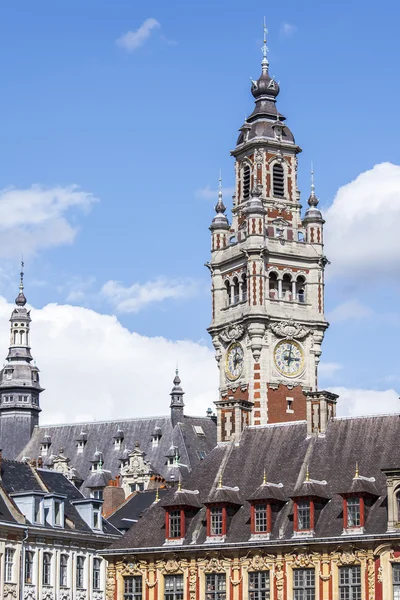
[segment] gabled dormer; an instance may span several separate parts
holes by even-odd
[[[307,467],[306,477],[302,484],[297,488],[292,496],[293,504],[293,537],[313,537],[315,534],[315,527],[318,520],[319,514],[330,498],[326,488],[327,484],[326,480],[317,480],[311,479]]]
[[[166,512],[165,517],[165,545],[178,545],[183,543],[191,520],[202,506],[199,497],[199,490],[192,490],[182,489],[180,481],[178,487],[172,497],[166,498],[159,503],[164,507]]]
[[[267,481],[266,473],[264,472],[263,482],[261,486],[254,491],[248,499],[250,506],[250,523],[251,535],[250,540],[269,539],[275,519],[287,500],[283,491],[283,483],[272,483]]]
[[[221,476],[220,475],[217,487],[213,490],[203,502],[206,507],[206,523],[207,535],[206,542],[211,543],[220,542],[224,542],[228,531],[230,522],[237,511],[243,505],[243,501],[241,497],[239,487],[231,487],[223,485]]]
[[[96,532],[103,532],[103,525],[102,520],[101,511],[103,500],[92,498],[81,498],[83,499],[73,500],[72,499],[71,504],[75,506],[80,516],[86,523],[90,528]]]
[[[146,453],[140,449],[140,444],[136,441],[135,449],[128,454],[126,464],[122,467],[120,472],[121,476],[121,486],[124,490],[126,496],[135,491],[144,491],[148,486],[151,478],[153,474],[153,470],[150,463],[145,460]]]
[[[36,491],[27,491],[25,492],[15,492],[10,494],[19,510],[31,524],[38,525],[64,528],[64,504],[67,496],[58,494]]]
[[[119,426],[116,432],[113,437],[113,445],[115,450],[120,450],[124,439],[124,433]]]
[[[346,490],[340,493],[343,499],[343,534],[351,535],[363,533],[365,524],[369,510],[372,505],[379,496],[375,483],[375,477],[366,477],[359,474],[359,468],[357,463],[355,474],[350,484]]]

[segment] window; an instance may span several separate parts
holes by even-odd
[[[269,275],[269,297],[272,299],[278,299],[278,278],[276,273],[272,271]]]
[[[13,369],[5,369],[4,371],[5,379],[10,380],[12,379]]]
[[[250,181],[251,175],[249,166],[245,166],[243,169],[243,199],[246,200],[249,198],[250,194]]]
[[[206,600],[225,600],[226,596],[226,578],[225,574],[206,574]]]
[[[103,489],[101,488],[97,489],[93,489],[91,494],[91,498],[92,497],[96,499],[103,500]]]
[[[305,290],[305,278],[302,276],[298,276],[296,282],[296,298],[299,303],[305,303],[306,299]]]
[[[165,600],[183,600],[183,589],[184,591],[183,575],[168,575],[170,576],[165,576],[164,580],[165,586],[165,594],[164,596]]]
[[[360,499],[360,498],[353,497],[347,499],[347,527],[360,527],[361,523]]]
[[[204,436],[205,434],[203,429],[201,425],[193,425],[194,432],[198,435],[200,436]]]
[[[98,510],[94,510],[93,513],[93,529],[100,529],[100,511]]]
[[[61,502],[56,500],[54,503],[54,512],[55,510],[54,522],[56,526],[60,526],[62,525],[62,521],[61,516],[62,518],[61,509]]]
[[[282,297],[284,300],[291,301],[292,299],[292,281],[291,276],[287,273],[283,275],[282,282]]]
[[[240,293],[238,277],[237,279],[236,276],[233,280],[233,304],[238,304],[240,299]]]
[[[34,553],[31,551],[26,551],[25,556],[25,570],[24,579],[25,583],[30,584],[33,582],[33,567]]]
[[[270,600],[270,577],[268,571],[264,571],[260,572],[249,572],[249,600]]]
[[[254,533],[265,533],[268,531],[267,504],[254,504]]]
[[[46,551],[43,555],[43,585],[47,585],[47,586],[51,585],[51,554],[47,552]]]
[[[275,163],[273,167],[273,195],[277,197],[284,197],[284,172],[283,168],[279,163]]]
[[[133,577],[128,577],[124,578],[124,597],[123,595],[124,600],[142,600],[142,577],[138,576]]]
[[[400,564],[392,564],[392,568],[393,588],[393,600],[400,600]]]
[[[230,283],[227,279],[224,284],[225,285],[226,293],[226,306],[229,306],[231,303],[231,288]]]
[[[181,538],[181,510],[171,510],[168,515],[169,519],[169,538]]]
[[[241,300],[243,301],[247,301],[247,278],[245,274],[242,276],[241,287]]]
[[[360,566],[353,566],[351,567],[341,567],[339,570],[340,575],[339,578],[339,600],[361,600],[361,570]]]
[[[14,550],[10,548],[6,548],[5,551],[5,583],[9,583],[13,581],[13,576],[14,554]]]
[[[213,507],[209,509],[210,511],[210,536],[219,536],[223,535],[223,507]]]
[[[81,589],[84,588],[84,575],[85,557],[81,556],[77,556],[76,571],[76,587]]]
[[[67,582],[68,562],[68,556],[64,554],[62,554],[60,558],[60,586],[63,587],[67,587]]]
[[[101,559],[95,557],[93,561],[93,589],[95,590],[99,590],[101,586]]]
[[[35,523],[40,523],[42,522],[41,511],[41,505],[42,501],[40,497],[39,497],[34,496],[34,519]]]
[[[293,580],[294,584],[293,589],[293,600],[315,600],[315,569],[294,569],[294,576]]]
[[[200,460],[204,460],[206,456],[206,452],[201,450],[197,450],[197,454]]]
[[[310,501],[306,500],[307,501],[297,501],[297,530],[309,530],[311,527],[311,519]]]

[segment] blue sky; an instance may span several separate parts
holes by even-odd
[[[210,316],[209,279],[204,264],[209,258],[209,230],[220,167],[225,189],[233,186],[233,161],[229,154],[245,115],[251,112],[250,76],[259,77],[263,15],[267,15],[270,70],[280,83],[279,106],[303,151],[299,167],[303,204],[308,196],[310,161],[314,161],[317,191],[323,209],[332,217],[327,253],[332,262],[326,293],[327,310],[332,322],[324,344],[322,386],[371,391],[400,387],[397,349],[400,330],[398,273],[400,253],[395,226],[400,215],[400,182],[398,159],[400,81],[398,75],[400,5],[392,0],[382,5],[362,1],[323,3],[318,1],[244,4],[238,1],[169,1],[101,0],[37,1],[4,3],[0,10],[0,166],[0,274],[1,294],[11,302],[16,292],[19,254],[25,254],[28,301],[39,310],[51,302],[89,308],[99,315],[116,314],[121,325],[144,339],[159,336],[168,340],[189,340],[210,346],[206,331]],[[51,363],[43,349],[38,350],[44,379]],[[201,382],[193,382],[195,396],[201,398]],[[330,208],[341,187],[343,200]],[[342,219],[347,219],[347,233],[342,233]],[[186,366],[199,372],[196,361]],[[388,162],[388,170],[373,167]]]

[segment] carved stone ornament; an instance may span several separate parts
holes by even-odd
[[[236,341],[242,338],[245,332],[245,327],[238,323],[226,326],[220,334],[220,339],[227,344],[231,343],[232,341]]]
[[[24,600],[36,600],[36,593],[35,586],[31,585],[25,585],[24,590],[24,596],[23,594]]]
[[[377,579],[380,584],[384,583],[383,582],[383,569],[381,565],[378,569]]]
[[[17,585],[15,584],[10,583],[4,585],[4,599],[7,600],[11,598],[17,598]]]
[[[125,559],[122,561],[117,562],[116,567],[117,571],[123,576],[127,576],[142,575],[142,569],[146,568],[148,562],[144,561],[140,561],[136,559]]]
[[[276,323],[271,323],[270,327],[273,333],[278,337],[301,340],[311,333],[311,329],[300,324],[291,319],[287,320]]]
[[[300,568],[314,567],[314,561],[321,559],[320,554],[316,553],[300,553],[298,554],[286,554],[285,556],[287,560],[292,560],[295,567]]]
[[[258,165],[259,164],[263,163],[264,155],[263,151],[259,149],[257,149],[255,153],[255,161]]]
[[[277,596],[277,600],[283,600],[284,596],[284,580],[285,574],[283,570],[283,566],[281,563],[277,563],[274,571],[274,575],[276,583]]]
[[[54,592],[52,588],[45,588],[42,590],[41,599],[44,600],[54,600]]]
[[[360,562],[360,560],[357,555],[353,552],[342,552],[341,554],[340,552],[338,559],[338,563],[342,565],[352,565]]]
[[[82,592],[78,592],[76,596],[76,600],[86,600],[87,597],[86,592],[87,591],[80,591]]]
[[[114,565],[110,563],[107,567],[106,590],[106,599],[109,600],[114,600],[115,589],[116,585],[116,570]]]
[[[156,566],[157,569],[160,570],[165,574],[181,573],[187,565],[187,560],[180,560],[175,556],[167,560],[160,559],[162,560],[157,561]]]
[[[103,593],[101,592],[94,592],[92,596],[92,600],[103,600]]]
[[[368,588],[368,596],[369,600],[375,600],[375,564],[374,560],[371,556],[367,561],[367,566]]]
[[[188,577],[189,583],[189,600],[196,600],[197,580],[197,567],[193,566],[192,565],[189,569],[189,573]]]
[[[390,552],[389,556],[389,560],[392,562],[396,562],[396,563],[400,562],[400,556],[396,557],[395,555],[395,551],[392,549]]]
[[[221,558],[214,556],[210,558],[206,558],[205,564],[202,569],[206,572],[225,572],[225,567],[224,562],[227,562],[223,559],[219,559]]]
[[[59,600],[70,600],[71,596],[70,594],[70,590],[66,589],[61,589],[59,593]]]

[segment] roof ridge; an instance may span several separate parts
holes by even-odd
[[[247,426],[247,429],[264,429],[276,427],[280,427],[284,426],[284,427],[297,425],[301,424],[302,425],[306,424],[308,422],[305,420],[297,420],[295,421],[284,422],[276,423],[272,423],[256,425],[251,425]]]
[[[341,420],[345,420],[375,418],[389,417],[393,417],[395,416],[400,417],[400,412],[395,412],[391,413],[374,414],[368,415],[362,415],[340,416],[336,416],[331,419],[334,421]]]
[[[108,423],[112,424],[117,423],[148,420],[166,419],[170,419],[170,415],[161,415],[159,416],[150,416],[130,418],[113,419],[101,420],[96,420],[88,421],[63,423],[53,424],[44,424],[37,427],[38,430],[42,430],[52,428],[70,426],[78,426],[99,424]]]

